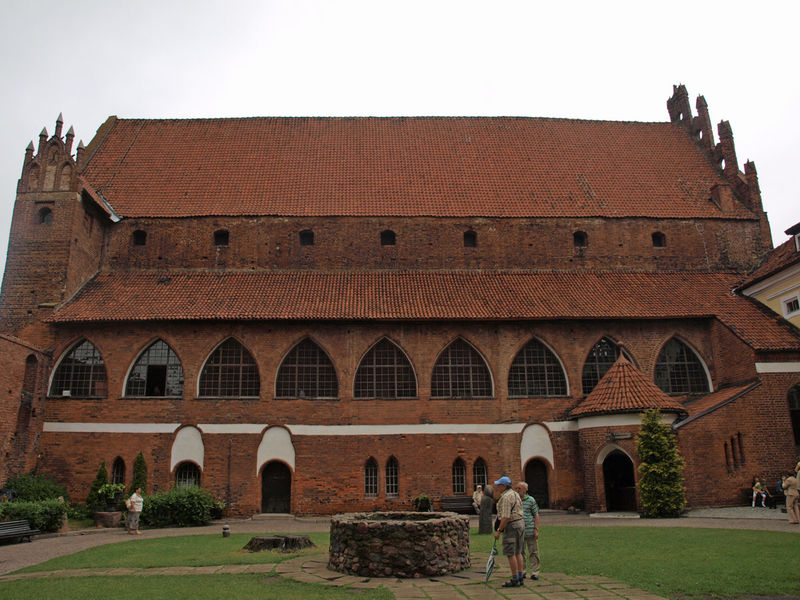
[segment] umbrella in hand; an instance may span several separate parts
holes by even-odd
[[[487,562],[485,582],[488,582],[491,575],[494,569],[495,557],[498,553],[496,546],[497,544],[497,539],[495,538],[492,549]]]

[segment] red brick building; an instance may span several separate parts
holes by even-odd
[[[239,512],[331,513],[379,507],[408,509],[419,492],[441,497],[470,494],[474,485],[504,474],[527,479],[543,506],[583,505],[592,512],[636,507],[636,434],[642,409],[659,407],[676,431],[686,467],[687,498],[691,506],[738,503],[755,472],[773,480],[795,457],[788,397],[800,381],[800,333],[783,319],[731,291],[772,247],[753,162],[739,169],[730,128],[724,121],[715,137],[702,97],[693,117],[686,90],[679,85],[668,102],[670,122],[648,123],[532,118],[279,118],[172,120],[107,119],[90,143],[73,153],[73,129],[63,136],[61,119],[26,152],[18,186],[2,293],[0,476],[37,467],[64,481],[74,498],[83,498],[102,460],[116,479],[129,483],[136,454],[144,452],[151,491],[197,481]]]

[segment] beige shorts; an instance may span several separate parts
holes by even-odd
[[[522,554],[523,550],[525,525],[523,518],[516,521],[507,523],[503,533],[503,538],[502,547],[504,556],[512,556]]]

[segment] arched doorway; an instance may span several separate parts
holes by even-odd
[[[614,450],[606,458],[603,463],[603,473],[605,485],[606,505],[606,511],[636,511],[636,493],[633,464],[630,458],[624,453],[618,450]]]
[[[549,508],[549,495],[547,466],[542,460],[534,459],[528,462],[525,467],[525,480],[529,487],[528,491],[531,496],[533,496],[540,508]]]
[[[261,508],[263,513],[290,513],[291,484],[291,470],[284,464],[277,461],[273,461],[266,464],[262,471],[262,504]]]

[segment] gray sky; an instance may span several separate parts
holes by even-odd
[[[639,121],[668,121],[666,102],[675,83],[686,84],[692,103],[701,94],[705,95],[713,124],[731,121],[740,169],[748,158],[755,162],[776,245],[787,239],[783,231],[800,220],[795,170],[800,162],[800,81],[798,77],[800,2],[703,1],[691,4],[643,2],[573,2],[438,0],[301,0],[225,1],[4,0],[0,8],[0,131],[0,265],[4,263],[15,192],[27,144],[45,127],[52,136],[59,111],[64,115],[64,133],[73,124],[77,139],[87,143],[108,115],[130,118],[265,116],[530,116]]]

